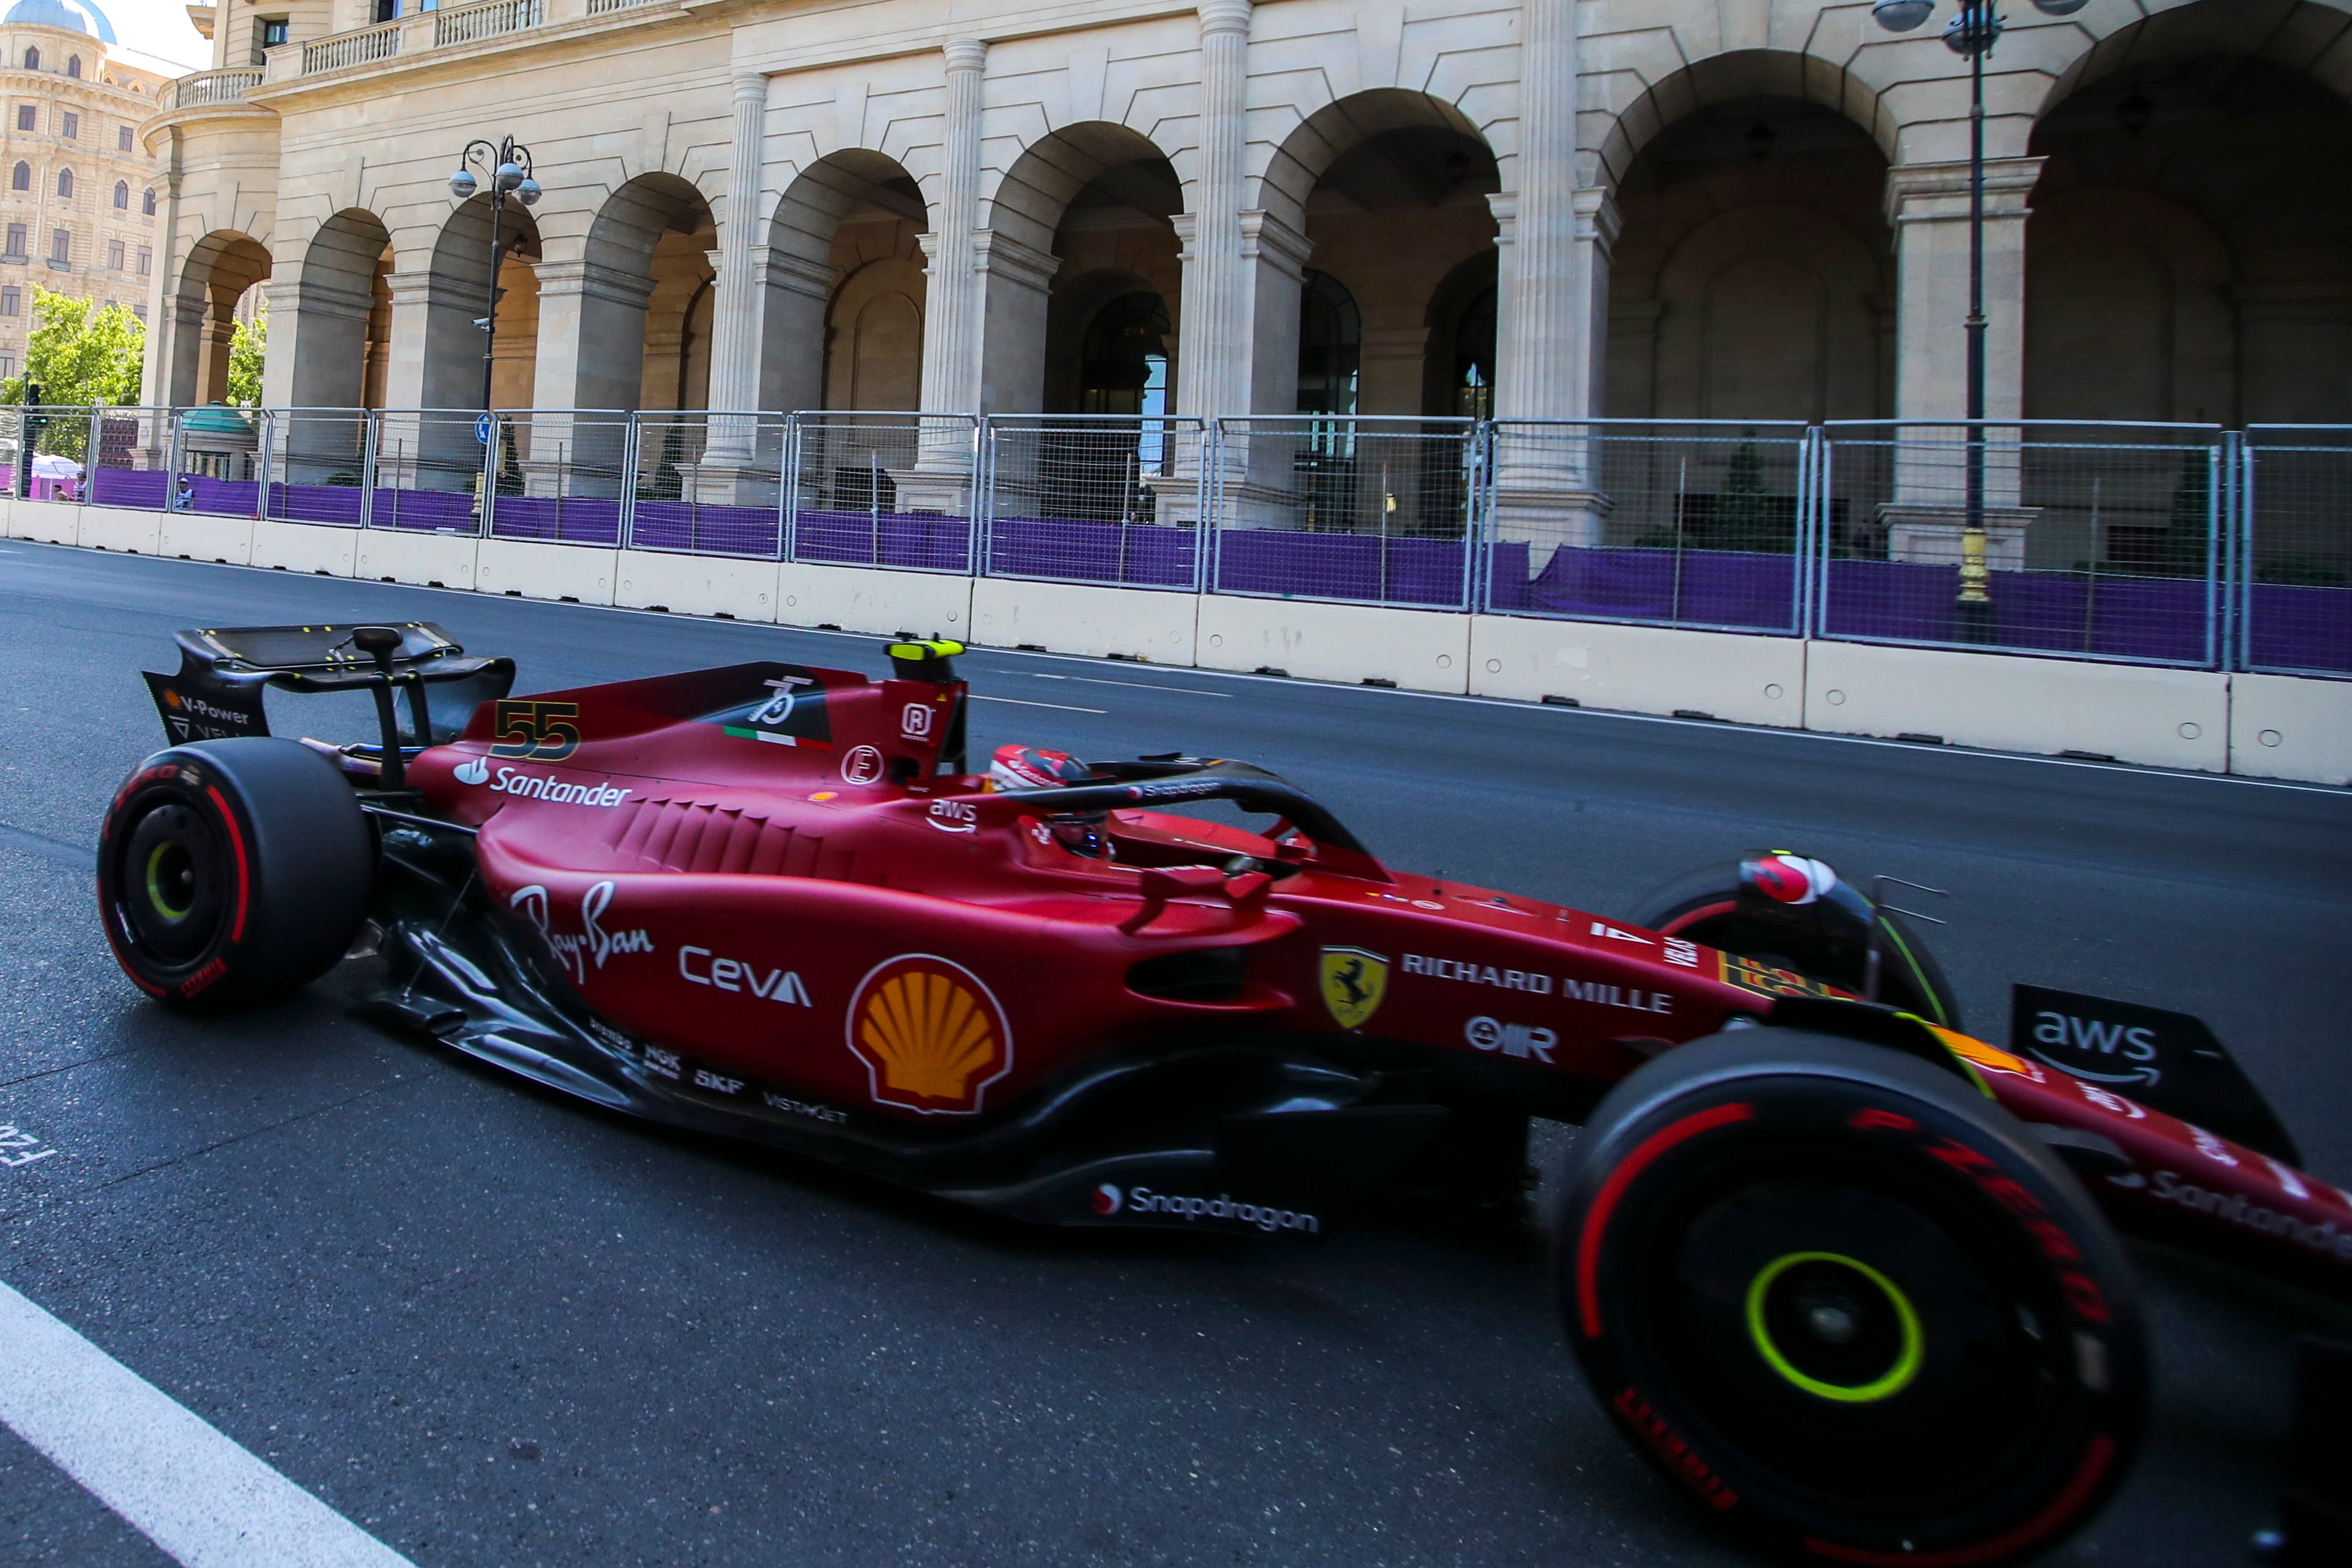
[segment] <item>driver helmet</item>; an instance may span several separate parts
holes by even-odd
[[[1091,781],[1094,776],[1085,763],[1065,752],[1014,744],[999,747],[993,754],[988,777],[992,790],[1017,790],[1056,788]],[[1094,859],[1110,858],[1109,842],[1100,829],[1108,815],[1107,811],[1058,813],[1045,818],[1045,826],[1056,842],[1070,852]]]

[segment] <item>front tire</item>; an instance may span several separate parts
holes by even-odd
[[[102,922],[117,959],[134,983],[170,1006],[218,1010],[259,1001],[297,989],[331,967],[351,947],[370,903],[374,856],[373,836],[347,783],[326,759],[293,741],[260,737],[198,742],[152,755],[119,790],[100,830],[97,887]]]
[[[1992,1563],[2042,1549],[2093,1513],[2127,1469],[2146,1416],[2147,1360],[2133,1285],[2117,1243],[2081,1187],[2006,1114],[1959,1078],[1883,1048],[1793,1030],[1759,1028],[1678,1047],[1626,1079],[1605,1099],[1569,1156],[1555,1216],[1556,1278],[1572,1344],[1595,1391],[1640,1448],[1726,1522],[1765,1548],[1842,1563],[1924,1565]]]

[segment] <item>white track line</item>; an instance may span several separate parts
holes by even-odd
[[[1097,715],[1105,715],[1108,710],[1093,707],[1005,697],[971,692],[970,696],[974,700]]]
[[[186,1568],[413,1568],[412,1564],[16,1291],[0,1283],[0,1420]]]

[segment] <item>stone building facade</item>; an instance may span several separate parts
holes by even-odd
[[[223,0],[215,69],[177,82],[143,131],[164,172],[146,396],[179,404],[219,395],[229,317],[247,289],[268,291],[268,403],[304,407],[478,408],[490,243],[486,198],[454,201],[445,182],[469,138],[512,134],[531,148],[545,200],[503,227],[495,402],[503,407],[1117,412],[1770,419],[1950,418],[1961,413],[1967,222],[1968,68],[1930,26],[1894,36],[1853,0],[1098,0],[1037,10],[1005,0],[513,0],[409,12],[410,0]],[[2092,0],[2063,20],[2020,5],[1989,66],[1990,402],[1993,416],[2236,421],[2352,419],[2352,24],[2346,0]]]
[[[111,57],[112,25],[90,0],[17,0],[0,19],[0,379],[21,373],[32,316],[34,285],[104,304],[125,304],[148,318],[156,267],[153,234],[165,182],[160,157],[142,143],[137,129],[153,115],[166,76]]]

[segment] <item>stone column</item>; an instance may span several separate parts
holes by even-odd
[[[180,178],[178,137],[174,134],[163,175],[164,199],[153,236],[156,262],[149,290],[149,321],[142,368],[142,402],[149,406],[168,406],[185,400],[183,393],[193,384],[193,363],[183,368],[184,333],[180,319],[175,264],[186,265],[177,255]],[[152,461],[144,447],[142,461]]]
[[[372,280],[339,277],[273,280],[261,285],[268,302],[270,328],[264,369],[262,406],[278,410],[355,410],[363,400],[369,324],[373,307]],[[322,484],[336,475],[356,475],[362,460],[363,416],[354,413],[311,413],[278,418],[273,438],[275,457],[288,484]]]
[[[933,226],[919,242],[928,260],[920,404],[923,414],[975,413],[983,408],[982,376],[986,280],[982,271],[980,228],[983,79],[987,46],[976,38],[956,38],[944,45],[945,95],[940,196]],[[902,507],[961,515],[968,506],[972,478],[970,428],[955,419],[923,419],[915,470],[898,477]]]
[[[1252,0],[1201,0],[1199,10],[1201,159],[1189,224],[1181,230],[1182,293],[1176,371],[1178,413],[1209,418],[1253,411],[1251,316],[1243,215],[1246,203],[1245,110]],[[1295,398],[1290,399],[1270,412],[1289,413]],[[1295,354],[1286,372],[1296,380]]]
[[[1526,0],[1520,58],[1518,141],[1511,190],[1489,199],[1498,227],[1498,322],[1495,409],[1498,420],[1580,421],[1600,416],[1608,338],[1608,288],[1619,214],[1609,190],[1581,185],[1577,120],[1580,57],[1575,0]],[[1494,521],[1498,537],[1530,541],[1530,570],[1541,570],[1553,547],[1599,545],[1610,504],[1601,491],[1591,444],[1574,429],[1505,429],[1496,436]]]
[[[480,281],[427,269],[391,273],[385,279],[391,298],[385,414],[381,421],[378,459],[381,483],[389,487],[455,490],[471,489],[482,465],[482,449],[472,434],[470,415],[481,402],[483,332],[473,323],[484,308]],[[453,411],[438,417],[420,418],[418,411]]]
[[[1969,254],[1969,164],[1964,161],[1895,166],[1887,172],[1886,211],[1897,236],[1896,413],[1900,421],[1961,420],[1967,413],[1966,339]],[[1986,418],[2010,422],[2021,416],[2027,199],[2044,161],[2037,157],[1988,158],[1985,172]],[[1958,562],[1965,514],[1965,427],[1905,432],[1896,454],[1893,499],[1880,510],[1891,559]],[[1985,483],[1987,562],[1997,570],[2021,570],[2033,509],[2021,506],[2020,459],[2010,431],[1993,430],[1990,436]]]
[[[1227,433],[1220,460],[1224,506],[1218,523],[1224,527],[1290,527],[1299,500],[1294,460],[1297,436],[1295,428],[1273,422],[1296,415],[1300,308],[1306,265],[1313,247],[1304,234],[1274,212],[1252,208],[1240,213],[1241,253],[1237,281],[1241,325],[1236,347],[1244,357],[1244,390],[1238,401],[1207,408],[1209,414],[1264,416],[1271,428]]]
[[[708,407],[729,413],[759,409],[759,350],[764,294],[755,252],[761,250],[759,218],[767,77],[749,70],[734,78],[732,136],[726,199],[714,262],[716,276]],[[759,423],[755,419],[717,417],[709,421],[704,455],[695,482],[698,498],[711,504],[730,504],[735,499],[737,471],[754,464]]]
[[[649,277],[586,260],[550,258],[540,263],[540,335],[532,405],[539,410],[632,410],[638,404],[646,348],[646,306],[655,286]],[[585,420],[553,414],[534,417],[530,457],[522,466],[533,494],[552,494],[566,465],[572,467],[562,493],[568,495],[617,495],[625,423],[611,416]]]

